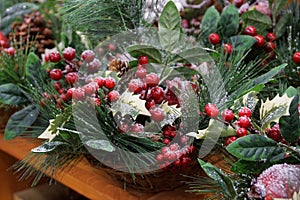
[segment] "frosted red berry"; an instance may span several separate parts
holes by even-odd
[[[91,96],[95,94],[97,89],[95,86],[96,85],[90,84],[88,84],[83,87],[86,95]]]
[[[103,87],[104,85],[105,79],[101,77],[98,77],[94,79],[94,83],[95,81],[97,83],[99,87]]]
[[[274,43],[270,41],[268,42],[267,42],[265,46],[265,50],[266,52],[270,52],[274,50],[276,48]]]
[[[229,145],[236,140],[238,138],[235,136],[231,136],[227,138],[226,137],[225,144],[227,146]]]
[[[61,56],[59,52],[57,51],[53,51],[49,53],[49,59],[51,62],[55,62],[55,63],[60,61],[61,60]]]
[[[145,65],[143,64],[148,64],[149,60],[147,56],[141,56],[138,61],[140,63],[138,64]]]
[[[168,145],[170,142],[170,140],[166,138],[164,138],[162,142],[166,145]]]
[[[247,129],[242,127],[241,127],[236,130],[236,134],[238,137],[242,137],[247,135]]]
[[[164,92],[162,88],[157,86],[157,87],[152,88],[151,90],[151,94],[152,98],[156,100],[159,99],[163,98],[164,96]]]
[[[144,126],[142,124],[136,123],[131,127],[131,130],[130,131],[134,133],[143,133],[144,131]]]
[[[76,57],[76,51],[75,49],[71,47],[68,47],[64,49],[62,53],[64,58],[65,59],[71,61]]]
[[[62,71],[59,69],[53,69],[51,70],[49,76],[50,74],[51,79],[56,80],[56,81],[61,79],[63,74],[62,75]]]
[[[72,98],[76,100],[83,100],[85,96],[85,94],[84,90],[80,88],[77,88],[73,90],[72,94]]]
[[[166,115],[164,110],[160,108],[156,107],[152,107],[149,111],[151,115],[151,119],[157,122],[160,122],[164,120]]]
[[[253,26],[247,26],[244,31],[245,36],[246,35],[255,36],[257,33],[256,28]]]
[[[300,65],[300,52],[296,52],[294,53],[292,58],[294,62],[298,65]]]
[[[5,53],[6,53],[11,56],[14,56],[16,52],[16,49],[14,47],[10,47],[5,49],[4,48]]]
[[[243,116],[251,117],[252,116],[252,112],[249,108],[245,107],[243,107],[239,109],[238,114],[240,117]]]
[[[241,116],[238,121],[238,123],[239,127],[248,128],[250,126],[251,122],[249,117],[245,116]]]
[[[144,68],[138,68],[136,72],[136,77],[141,78],[145,78],[147,74],[147,70]]]
[[[158,75],[154,73],[149,73],[151,74],[147,74],[145,80],[145,81],[147,85],[147,86],[152,87],[154,87],[158,85],[159,83],[159,79]]]
[[[96,106],[101,106],[101,100],[98,98],[94,98],[93,101],[94,102]]]
[[[143,90],[143,85],[144,85],[142,81],[139,79],[132,79],[128,84],[128,89],[130,92],[139,93]]]
[[[164,158],[165,157],[161,154],[158,154],[156,157],[156,161],[159,162],[163,162]]]
[[[80,56],[82,60],[88,63],[93,61],[95,57],[95,53],[91,50],[86,50],[82,52],[81,56]]]
[[[227,122],[231,122],[234,118],[234,114],[232,110],[226,109],[228,110],[223,111],[222,116],[223,120]]]
[[[71,84],[75,84],[73,83],[77,82],[78,78],[78,74],[75,72],[71,72],[65,75],[65,79],[66,83]]]
[[[257,48],[262,48],[264,45],[264,37],[260,35],[255,35],[254,38],[256,39],[255,46]]]
[[[107,77],[106,79],[105,77],[104,86],[108,89],[113,89],[114,88],[116,83],[115,79],[111,77]]]
[[[118,100],[120,95],[119,96],[119,92],[114,90],[112,91],[110,91],[107,96],[107,99],[112,102],[114,102]]]
[[[219,42],[220,44],[220,36],[216,33],[211,33],[208,38],[209,42],[214,45],[218,44]]]
[[[233,46],[230,44],[228,43],[223,45],[223,49],[224,53],[230,55],[231,54],[233,50]]]
[[[266,34],[266,40],[269,41],[273,42],[274,41],[277,39],[276,34],[275,34],[271,32],[270,32]]]
[[[151,107],[155,106],[155,101],[152,99],[148,100],[145,102],[145,104],[146,109],[149,109],[147,110],[151,109]]]
[[[55,90],[58,91],[61,89],[62,89],[62,83],[60,82],[55,82],[54,85],[53,85]]]
[[[208,103],[205,107],[205,109],[204,109],[207,116],[214,118],[218,116],[219,114],[219,110],[215,104]]]

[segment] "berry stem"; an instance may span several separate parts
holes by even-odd
[[[296,147],[292,147],[288,145],[284,144],[280,142],[279,141],[278,146],[284,148],[289,151],[295,154],[296,154],[296,155],[299,160],[300,156],[300,152],[299,149],[298,151]]]

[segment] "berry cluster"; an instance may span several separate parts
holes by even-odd
[[[267,128],[266,131],[266,135],[270,138],[277,142],[286,143],[286,142],[282,136],[280,131],[280,127],[278,123],[276,123],[276,124],[271,127],[272,128]]]

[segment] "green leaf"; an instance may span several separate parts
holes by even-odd
[[[207,39],[210,33],[218,32],[217,31],[217,25],[220,18],[220,14],[219,13],[215,8],[216,7],[212,6],[205,12],[205,14],[202,20],[201,27],[202,32],[201,35],[203,38]]]
[[[266,101],[261,103],[260,114],[261,129],[264,130],[267,128],[269,128],[271,123],[273,122],[277,122],[278,123],[280,118],[283,116],[288,116],[289,114],[289,108],[293,98],[289,98],[286,93],[281,97],[280,98],[279,93],[276,97],[271,100],[267,99]]]
[[[275,29],[275,33],[277,37],[278,38],[279,38],[286,32],[286,28],[288,25],[292,16],[292,13],[287,13],[281,17],[280,18],[278,22],[276,24]]]
[[[255,26],[259,34],[264,35],[264,34],[266,30],[267,29],[272,27],[272,22],[270,18],[266,15],[256,10],[250,10],[252,11],[245,12],[241,17],[244,24],[244,26]]]
[[[177,46],[176,46],[180,38],[181,31],[180,30],[180,17],[179,12],[174,2],[173,1],[169,1],[165,6],[159,19],[158,25],[159,31],[159,38],[162,48],[168,51],[169,52],[173,51]]]
[[[236,173],[243,174],[259,174],[264,170],[270,166],[272,164],[267,164],[264,162],[254,161],[250,161],[239,159],[241,160],[239,160],[231,166],[231,171]]]
[[[220,186],[223,190],[224,191],[224,195],[230,199],[235,199],[237,195],[233,184],[230,178],[225,174],[218,168],[210,163],[206,163],[200,159],[198,159],[198,161],[200,164],[202,168],[208,176],[217,181]]]
[[[110,142],[106,140],[98,140],[92,139],[87,141],[86,140],[85,145],[87,145],[89,147],[94,148],[92,149],[103,150],[108,152],[112,152],[115,151],[114,145],[113,147]]]
[[[4,134],[4,138],[7,140],[12,139],[16,137],[21,134],[34,123],[37,118],[39,114],[39,112],[38,108],[34,105],[29,105],[23,109],[13,114],[10,118],[6,126]]]
[[[252,134],[240,138],[235,141],[228,146],[227,148],[228,152],[240,159],[246,160],[249,161],[258,161],[271,160],[276,156],[281,155],[285,152],[282,148],[278,147],[277,142],[267,137],[260,135],[256,134]],[[284,159],[284,154],[283,157]]]
[[[10,105],[20,105],[28,102],[28,100],[24,94],[21,88],[14,84],[8,83],[10,84],[6,84],[0,85],[0,103]]]
[[[280,10],[284,9],[284,6],[287,4],[288,0],[275,0],[272,5],[272,15],[274,20],[276,20],[276,18],[279,14]]]
[[[32,53],[29,53],[25,66],[25,72],[27,80],[31,83],[37,86],[38,86],[41,84],[39,79],[37,78],[40,78],[42,74],[41,69],[42,68],[41,63],[39,58],[35,53],[31,52]]]
[[[255,44],[256,40],[254,37],[246,35],[236,35],[238,36],[234,36],[230,37],[230,43],[233,45],[233,49],[236,51],[246,51],[248,50]]]
[[[69,145],[69,144],[64,142],[58,141],[53,141],[49,142],[46,142],[39,146],[31,150],[32,153],[41,153],[43,154],[51,152],[55,150],[56,150],[57,147],[64,145]]]
[[[202,48],[198,47],[194,47],[186,50],[184,50],[177,54],[171,59],[169,63],[196,63],[208,61],[211,61],[211,59],[208,55],[208,53]]]
[[[297,141],[300,136],[300,121],[298,107],[299,96],[297,95],[296,95],[291,103],[289,110],[290,116],[285,116],[281,117],[279,121],[280,127],[280,131],[285,140],[292,143]]]
[[[230,5],[224,9],[222,13],[219,20],[218,21],[217,28],[222,38],[222,39],[227,38],[231,36],[236,34],[238,32],[239,24],[239,15],[238,11],[236,7],[232,5]]]
[[[297,89],[291,86],[287,89],[286,90],[284,93],[287,94],[288,97],[293,97],[297,95],[298,93]]]
[[[126,49],[129,54],[133,57],[138,59],[139,58],[142,56],[147,56],[149,60],[150,63],[157,63],[161,64],[162,62],[162,56],[158,49],[154,48],[156,47],[145,45],[133,45],[135,46],[131,46]]]

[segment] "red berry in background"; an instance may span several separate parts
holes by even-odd
[[[55,82],[54,84],[54,88],[56,91],[60,91],[58,90],[62,89],[62,83],[60,82]]]
[[[207,116],[214,118],[218,116],[219,114],[219,110],[215,104],[208,103],[205,107],[205,109],[204,109]]]
[[[282,164],[276,164],[267,169],[261,173],[258,177],[256,181],[253,181],[253,188],[249,194],[251,196],[261,197],[260,199],[272,200],[273,199],[294,199],[293,196],[296,192],[298,195],[300,188],[300,165]]]
[[[162,154],[158,154],[156,157],[156,161],[159,162],[163,162],[164,160],[164,156]]]
[[[147,85],[147,86],[152,87],[154,87],[158,85],[159,83],[159,79],[158,75],[154,73],[149,73],[151,74],[147,74],[145,80],[145,81]]]
[[[143,65],[148,64],[149,60],[147,56],[141,56],[138,60],[139,64]]]
[[[151,115],[151,119],[157,122],[161,122],[162,121],[165,119],[165,115],[166,115],[164,110],[160,108],[156,107],[152,107],[149,111]]]
[[[262,48],[264,45],[264,37],[260,35],[255,35],[254,38],[256,39],[255,46],[257,48]]]
[[[162,142],[166,145],[168,145],[170,142],[170,140],[166,138],[164,138]]]
[[[238,123],[239,127],[248,128],[250,126],[251,122],[249,117],[245,116],[241,116],[238,121]]]
[[[63,57],[67,60],[72,61],[76,56],[76,51],[75,49],[71,47],[68,47],[64,49],[62,53],[63,53]]]
[[[228,110],[223,111],[222,116],[223,120],[227,122],[231,122],[234,118],[234,114],[232,110],[226,109]]]
[[[69,84],[74,84],[78,79],[78,74],[76,72],[72,72],[65,75],[65,81]]]
[[[49,54],[45,54],[45,57],[44,58],[45,62],[49,62],[50,60],[50,55]]]
[[[273,51],[267,54],[269,55],[268,56],[267,55],[268,59],[272,60],[276,58],[276,53]]]
[[[148,111],[151,107],[155,106],[155,101],[153,99],[149,99],[151,100],[147,100],[145,103],[145,106]]]
[[[242,137],[247,135],[247,129],[241,127],[236,130],[236,134],[238,137]]]
[[[182,19],[181,22],[181,27],[186,29],[189,28],[189,21],[186,19]]]
[[[85,98],[85,94],[84,90],[80,88],[77,88],[73,90],[72,94],[72,98],[76,100],[83,100]]]
[[[228,43],[223,45],[223,49],[224,53],[230,55],[231,54],[233,50],[233,46],[230,44]]]
[[[83,87],[83,88],[85,92],[86,95],[91,96],[95,94],[97,89],[98,88],[94,86],[96,85],[90,84],[88,84]]]
[[[97,59],[94,59],[94,60],[87,64],[87,69],[88,73],[92,74],[93,73],[97,73],[99,70],[101,66],[101,62]]]
[[[243,0],[233,0],[233,4],[238,8],[242,6],[244,2]]]
[[[276,48],[274,43],[270,41],[266,43],[265,48],[265,52],[270,52],[274,50]]]
[[[86,50],[82,52],[81,56],[80,56],[82,60],[88,63],[93,61],[95,57],[95,53],[91,50]]]
[[[131,130],[130,131],[134,133],[143,133],[144,131],[144,126],[142,124],[136,123],[131,127]]]
[[[53,80],[57,80],[56,81],[61,79],[63,74],[62,75],[62,71],[59,69],[52,69],[50,72],[50,76]]]
[[[100,106],[101,104],[101,100],[98,98],[94,98],[93,100],[96,106]]]
[[[107,97],[109,101],[114,102],[118,100],[120,95],[119,96],[119,92],[114,90],[109,92]]]
[[[236,140],[238,138],[235,136],[231,136],[227,138],[226,137],[225,144],[227,146]]]
[[[270,32],[266,34],[266,40],[269,41],[273,42],[274,41],[277,39],[276,34],[275,34],[271,32]]]
[[[142,68],[138,68],[136,72],[136,77],[139,78],[145,78],[147,74],[147,70],[145,68],[141,67]]]
[[[72,98],[73,92],[75,89],[76,88],[71,88],[67,90],[66,96],[70,99]]]
[[[296,52],[294,53],[292,58],[294,62],[298,65],[300,65],[300,52]]]
[[[0,47],[6,48],[10,48],[8,47],[10,46],[8,41],[2,40],[0,40]]]
[[[104,86],[105,87],[108,89],[113,89],[114,88],[116,83],[115,79],[111,77],[107,77],[106,79],[105,77]]]
[[[55,63],[60,61],[61,60],[61,56],[59,52],[57,51],[53,51],[49,53],[49,59],[50,61]]]
[[[164,92],[162,88],[157,86],[157,87],[152,88],[151,91],[152,98],[156,100],[156,99],[160,99],[164,97]]]
[[[116,50],[116,46],[114,44],[110,43],[107,47],[108,50],[111,51],[115,51]]]
[[[220,44],[220,36],[216,33],[211,33],[208,38],[209,42],[214,45],[218,44],[219,42]]]
[[[253,26],[247,26],[244,31],[245,36],[246,35],[255,36],[257,33],[256,28]]]
[[[63,101],[67,101],[67,99],[68,99],[66,94],[61,94],[60,97]]]
[[[143,83],[140,79],[132,79],[128,84],[128,89],[130,92],[134,92],[135,94],[140,93],[143,89],[144,84]]]
[[[298,111],[300,117],[300,104],[298,104]]]
[[[4,48],[5,53],[6,53],[11,56],[14,56],[16,52],[15,48],[14,47],[10,47],[5,49]]]
[[[187,145],[187,144],[189,141],[189,137],[185,135],[184,135],[180,137],[180,143],[183,145]]]
[[[252,112],[249,108],[245,107],[243,107],[239,109],[238,114],[240,117],[243,116],[251,117],[252,116]]]
[[[281,134],[279,124],[277,123],[271,128],[267,128],[266,131],[267,136],[277,142],[281,142],[283,138]]]

